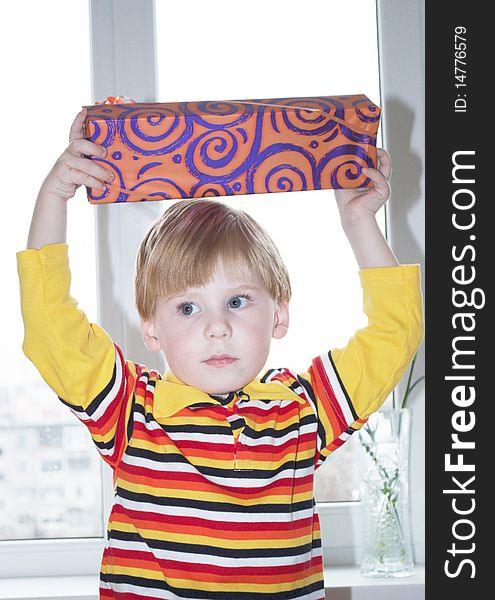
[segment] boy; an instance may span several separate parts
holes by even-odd
[[[247,214],[208,200],[188,200],[175,203],[152,226],[139,250],[136,267],[136,302],[144,341],[150,351],[163,351],[169,368],[163,376],[127,359],[102,328],[88,322],[69,293],[70,277],[65,239],[66,203],[80,184],[102,187],[110,172],[82,155],[104,157],[107,151],[82,137],[83,109],[72,125],[69,145],[43,183],[36,204],[26,250],[18,254],[25,336],[23,349],[58,396],[88,428],[101,456],[114,468],[115,496],[101,568],[100,598],[123,599],[324,599],[320,527],[313,494],[313,471],[376,411],[402,376],[423,336],[419,265],[399,265],[376,223],[375,213],[389,197],[390,158],[379,150],[380,170],[366,170],[374,189],[336,191],[341,221],[359,264],[368,327],[358,330],[345,347],[315,358],[307,373],[299,374],[285,368],[269,370],[257,379],[268,355],[271,337],[282,338],[288,329],[290,290],[289,277],[273,242]]]

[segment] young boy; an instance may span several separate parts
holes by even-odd
[[[82,138],[83,110],[72,124],[69,145],[43,183],[36,203],[26,251],[18,253],[23,318],[25,325],[24,351],[59,397],[88,428],[100,454],[114,469],[115,497],[101,569],[100,597],[120,599],[324,599],[320,526],[313,493],[314,470],[377,410],[403,375],[423,336],[419,265],[399,265],[377,225],[374,215],[389,197],[390,158],[379,150],[380,170],[366,170],[374,189],[336,191],[342,225],[358,261],[369,325],[357,331],[344,348],[334,349],[314,359],[307,373],[298,374],[286,368],[268,370],[258,378],[268,355],[271,338],[281,338],[287,333],[291,292],[288,274],[272,240],[247,214],[209,200],[184,200],[171,205],[153,225],[140,247],[136,268],[136,299],[144,341],[150,351],[163,351],[169,368],[164,375],[123,358],[122,351],[98,325],[90,324],[71,296],[66,237],[66,204],[80,184],[102,187],[110,171],[81,155],[104,157],[107,150]]]

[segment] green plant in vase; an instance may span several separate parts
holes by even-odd
[[[411,394],[414,389],[421,381],[425,379],[425,375],[423,375],[418,378],[411,385],[411,382],[417,358],[417,354],[415,354],[410,366],[408,378],[405,391],[401,401],[398,408],[407,408],[407,403]],[[395,395],[394,393],[393,403],[395,409]]]
[[[363,450],[364,466],[361,484],[361,500],[363,523],[363,550],[361,569],[363,575],[379,577],[384,576],[405,576],[412,573],[413,566],[409,519],[408,476],[410,413],[407,404],[413,390],[425,377],[419,377],[413,383],[413,374],[417,356],[416,354],[410,365],[406,388],[397,409],[394,396],[393,409],[379,411],[371,416],[367,423],[361,428],[359,436]]]

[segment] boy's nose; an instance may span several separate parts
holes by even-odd
[[[206,327],[205,334],[208,338],[219,338],[230,337],[232,331],[230,325],[226,320],[220,319],[216,319],[211,321],[210,321]]]

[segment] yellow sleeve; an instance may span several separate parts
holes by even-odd
[[[301,375],[315,406],[319,422],[318,467],[330,453],[344,443],[352,433],[361,427],[372,413],[379,408],[403,376],[422,340],[424,332],[422,299],[419,264],[388,267],[361,269],[359,273],[363,294],[363,309],[368,319],[367,326],[356,331],[344,348],[336,348],[314,359],[308,372]]]
[[[67,244],[49,244],[37,250],[30,249],[17,253],[18,274],[20,282],[21,308],[24,325],[23,351],[36,367],[46,382],[57,395],[88,428],[95,444],[105,460],[113,465],[119,460],[127,442],[128,425],[131,418],[131,406],[136,373],[134,364],[125,361],[119,348],[102,328],[89,322],[84,312],[78,309],[76,300],[70,295],[70,275]]]

